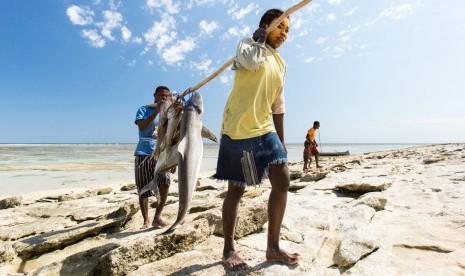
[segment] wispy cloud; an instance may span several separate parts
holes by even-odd
[[[199,24],[200,29],[202,34],[210,35],[216,30],[220,27],[219,26],[218,22],[214,21],[209,22],[205,20],[201,20]]]
[[[73,6],[68,7],[66,13],[69,19],[72,23],[72,24],[85,26],[91,24],[93,21],[94,12],[88,7],[84,6],[85,7],[80,7],[75,5],[71,5]]]
[[[191,61],[189,65],[191,66],[189,67],[197,71],[201,71],[207,73],[211,72],[212,71],[211,67],[212,63],[212,60],[210,59],[206,59],[200,62],[195,62]]]
[[[343,13],[344,16],[351,16],[355,14],[355,13],[358,9],[359,8],[355,7],[353,8],[347,12]]]
[[[320,45],[324,44],[328,39],[327,37],[319,37],[315,40],[315,44]]]
[[[132,34],[130,30],[125,26],[124,26],[120,28],[122,29],[121,30],[123,41],[125,42],[129,42],[131,38]]]
[[[384,10],[380,15],[382,17],[386,17],[397,20],[403,19],[411,15],[413,10],[413,8],[411,4],[400,4],[402,5],[394,6]]]
[[[105,20],[104,22],[96,24],[97,26],[101,27],[101,31],[102,35],[110,40],[114,40],[114,38],[112,35],[112,30],[116,28],[121,26],[121,23],[123,19],[122,15],[118,12],[109,10],[107,10],[103,12],[103,16]]]
[[[188,37],[184,39],[176,42],[176,44],[164,50],[163,51],[162,56],[165,61],[169,64],[171,65],[176,63],[182,60],[184,60],[185,56],[185,54],[191,51],[195,48],[196,44],[194,39],[190,37]]]
[[[241,38],[248,36],[251,36],[252,34],[250,27],[246,26],[247,27],[242,27],[240,28],[236,27],[232,27],[228,28],[227,32],[221,36],[222,39]]]
[[[344,1],[342,0],[328,0],[328,3],[331,5],[339,5]]]
[[[236,20],[240,20],[242,19],[248,14],[252,11],[258,7],[255,4],[251,3],[246,6],[248,7],[242,8],[238,8],[238,6],[232,7],[234,8],[229,9],[227,13],[234,19]]]
[[[180,3],[178,2],[174,2],[171,0],[147,0],[146,4],[149,9],[159,8],[163,8],[167,13],[172,14],[178,14],[180,10]]]
[[[164,47],[175,39],[177,34],[175,30],[176,30],[176,20],[171,15],[164,14],[161,20],[153,23],[152,27],[143,35],[145,40],[148,44],[146,50],[152,46],[152,45],[156,45],[158,51],[160,52]]]
[[[81,34],[84,37],[88,39],[90,44],[94,47],[99,48],[101,48],[105,46],[105,41],[102,36],[99,35],[97,31],[98,30],[93,29],[91,30],[83,30]]]

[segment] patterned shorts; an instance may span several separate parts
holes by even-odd
[[[153,180],[154,176],[154,171],[156,163],[156,160],[150,156],[144,155],[136,155],[135,158],[135,180],[138,192],[145,186]],[[170,173],[163,173],[161,174],[157,174],[157,180],[158,186],[165,185],[170,185]],[[144,198],[155,195],[152,191],[148,191],[139,196],[140,198]]]

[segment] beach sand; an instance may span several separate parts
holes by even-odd
[[[303,260],[297,267],[265,262],[267,228],[266,213],[260,206],[266,204],[270,189],[268,179],[259,187],[249,187],[240,207],[241,212],[252,211],[256,217],[250,221],[252,214],[240,213],[238,226],[240,232],[245,234],[237,240],[237,249],[250,266],[248,275],[337,275],[346,274],[369,275],[465,275],[465,166],[465,143],[425,146],[338,157],[325,157],[321,159],[322,170],[315,169],[312,163],[310,172],[302,173],[302,162],[289,163],[292,180],[281,235],[281,247],[301,253]],[[172,235],[161,235],[162,229],[138,230],[142,224],[135,191],[122,191],[123,182],[104,186],[113,188],[100,195],[95,191],[84,196],[84,187],[72,192],[74,196],[64,201],[56,200],[61,191],[70,194],[70,190],[53,190],[53,196],[46,192],[25,194],[21,206],[0,210],[0,237],[3,241],[0,251],[0,273],[34,273],[40,275],[76,274],[81,275],[115,274],[138,275],[222,275],[231,273],[221,263],[222,241],[220,229],[214,227],[221,222],[221,207],[226,185],[211,178],[213,170],[202,172],[200,191],[196,191],[186,222]],[[167,221],[173,222],[177,214],[177,182],[173,181],[168,202],[163,215]],[[114,214],[122,212],[120,208],[127,209],[124,221],[114,229]]]

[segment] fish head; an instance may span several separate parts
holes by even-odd
[[[193,107],[199,114],[202,114],[203,112],[203,100],[199,92],[193,92],[191,96],[187,102],[185,106],[186,109],[189,108]]]

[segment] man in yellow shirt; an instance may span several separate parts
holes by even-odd
[[[318,148],[317,150],[318,145],[316,141],[316,135],[318,130],[320,126],[320,124],[317,120],[313,123],[313,127],[308,130],[304,144],[304,151],[303,155],[304,163],[303,171],[308,170],[312,160],[311,155],[315,155],[316,166],[317,168],[321,168],[321,166],[319,166],[319,155]]]
[[[289,265],[297,265],[302,258],[300,254],[287,252],[280,247],[280,232],[287,202],[287,195],[290,184],[289,171],[287,163],[287,153],[284,137],[284,122],[285,104],[283,90],[286,71],[286,65],[277,50],[288,38],[289,26],[289,18],[285,18],[268,34],[266,30],[273,20],[280,17],[284,12],[276,9],[270,9],[262,16],[259,25],[252,38],[244,38],[239,42],[233,67],[235,71],[234,84],[223,113],[222,133],[215,178],[228,181],[228,190],[224,200],[222,213],[224,236],[223,259],[225,266],[232,270],[240,270],[248,267],[246,262],[235,249],[235,233],[238,216],[239,204],[247,185],[258,185],[267,173],[271,186],[271,190],[268,203],[268,227],[266,259],[271,262],[279,262]]]

